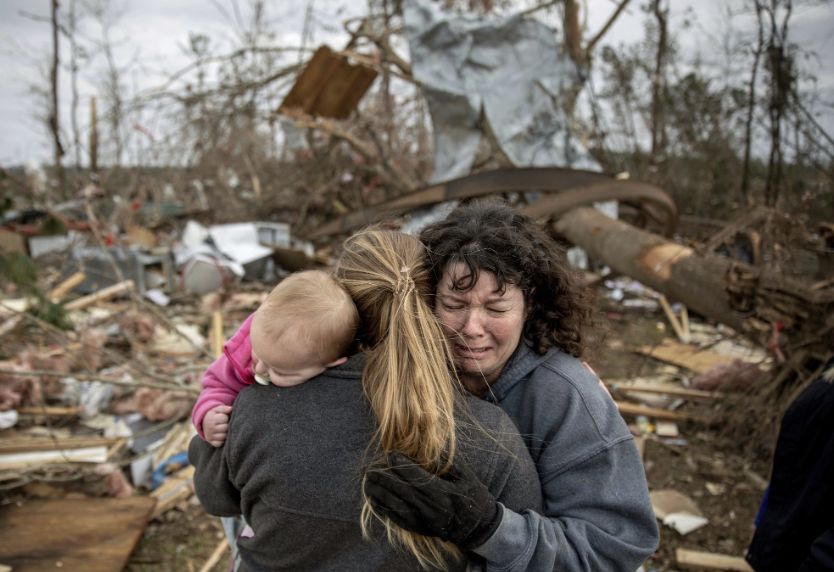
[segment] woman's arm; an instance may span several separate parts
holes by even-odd
[[[498,387],[499,404],[510,416],[524,437],[539,474],[544,502],[544,511],[505,512],[503,521],[492,537],[475,551],[488,559],[490,570],[562,570],[570,572],[603,570],[633,572],[657,547],[659,536],[650,502],[644,469],[630,433],[611,398],[600,386],[598,378],[574,358],[561,352],[555,352],[507,389]]]
[[[656,549],[658,536],[655,518],[642,492],[633,483],[643,483],[645,479],[643,468],[632,441],[628,439],[620,442],[577,465],[558,474],[545,474],[542,484],[545,505],[543,514],[534,511],[514,512],[505,508],[502,522],[492,537],[473,551],[487,560],[487,570],[538,571],[562,570],[571,572],[599,570],[633,572]]]
[[[190,442],[188,453],[189,462],[196,468],[193,480],[195,491],[199,500],[208,513],[218,516],[236,516],[241,514],[240,501],[240,493],[231,482],[226,455],[227,448],[216,448],[196,436]]]

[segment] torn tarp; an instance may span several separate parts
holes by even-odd
[[[515,166],[556,166],[600,170],[600,166],[571,134],[568,119],[561,107],[568,93],[577,90],[583,80],[578,68],[562,51],[558,43],[558,32],[536,20],[519,16],[486,19],[447,13],[436,3],[425,0],[408,0],[405,9],[406,32],[408,36],[414,77],[422,84],[430,108],[435,136],[435,161],[432,183],[469,174],[484,128],[488,127],[500,148]],[[486,125],[482,126],[480,120],[482,112]]]

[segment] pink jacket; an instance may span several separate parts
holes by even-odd
[[[210,365],[205,372],[202,379],[202,390],[192,411],[192,422],[201,438],[205,439],[202,426],[204,417],[208,411],[219,405],[232,405],[238,394],[246,387],[255,383],[254,372],[252,368],[252,346],[250,338],[250,329],[254,313],[248,317],[237,331],[224,345],[223,354]]]

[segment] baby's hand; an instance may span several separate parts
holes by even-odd
[[[223,445],[226,439],[229,425],[229,415],[232,410],[232,406],[220,405],[209,410],[206,414],[203,420],[203,431],[206,442],[215,447],[219,447]]]

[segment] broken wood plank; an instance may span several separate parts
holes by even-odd
[[[72,449],[59,449],[48,451],[35,451],[15,453],[11,453],[0,455],[0,470],[17,469],[56,463],[102,463],[107,461],[108,447],[101,446]]]
[[[56,417],[71,417],[79,415],[82,412],[83,408],[79,406],[36,406],[32,407],[21,407],[16,410],[21,415],[42,415]]]
[[[212,349],[212,353],[215,359],[220,357],[223,352],[224,341],[223,328],[223,314],[219,311],[214,311],[212,314],[211,343]]]
[[[737,358],[721,354],[707,349],[703,349],[690,345],[682,344],[671,339],[664,339],[658,346],[644,346],[638,350],[638,353],[685,368],[697,373],[704,373],[717,365],[728,365],[734,362]]]
[[[741,557],[678,548],[676,551],[676,560],[678,565],[685,569],[692,570],[716,570],[736,572],[754,572],[751,566]]]
[[[80,271],[73,274],[56,286],[48,295],[49,299],[54,302],[60,301],[63,298],[74,288],[80,284],[86,279],[86,275]]]
[[[218,563],[224,552],[229,547],[228,538],[223,538],[218,544],[208,559],[200,569],[200,572],[210,572],[214,566]]]
[[[692,389],[676,386],[669,384],[665,385],[635,382],[620,382],[612,381],[605,384],[613,391],[629,393],[653,393],[673,396],[698,401],[710,401],[715,399],[724,397],[724,393]]]
[[[80,310],[125,293],[132,291],[134,288],[134,284],[132,280],[125,280],[86,296],[77,299],[65,305],[65,308],[70,311]]]
[[[70,373],[60,371],[48,370],[19,370],[7,368],[0,368],[0,373],[11,376],[24,377],[32,376],[41,377],[50,377],[61,378],[70,376],[79,381],[95,381],[108,384],[130,387],[134,388],[145,387],[154,388],[177,392],[192,393],[196,394],[200,392],[200,388],[195,386],[188,386],[169,383],[150,382],[140,381],[127,381],[120,379],[112,379],[97,375],[90,375],[76,372]]]
[[[171,456],[181,452],[187,451],[190,440],[192,436],[192,426],[189,420],[175,425],[168,431],[162,443],[155,451],[153,457],[153,465],[157,466]]]
[[[177,472],[168,476],[163,484],[152,492],[151,496],[157,499],[157,504],[150,518],[155,519],[174,507],[181,501],[190,497],[193,493],[193,477],[195,470],[194,466],[190,465]]]
[[[660,295],[659,300],[661,306],[674,331],[680,342],[685,344],[690,342],[689,335],[685,332],[683,327],[677,316],[674,312],[666,297],[664,295]]]
[[[66,570],[83,570],[87,572],[114,572],[124,569],[129,558],[142,536],[156,500],[152,497],[138,496],[121,499],[108,498],[60,499],[25,501],[19,506],[13,503],[0,509],[0,561],[16,570],[31,572],[54,571],[59,568]]]
[[[614,400],[621,414],[638,416],[639,415],[659,419],[684,422],[689,421],[709,424],[710,420],[705,417],[686,413],[651,407],[625,402]]]
[[[114,438],[96,437],[72,437],[66,438],[38,437],[22,434],[18,434],[0,439],[0,454],[5,454],[42,451],[89,448],[94,447],[108,447],[118,440]]]
[[[332,50],[326,46],[320,46],[298,76],[295,83],[279,107],[279,114],[294,109],[300,109],[308,115],[344,119],[350,116],[377,76],[375,70],[364,65],[351,63],[347,57]]]

